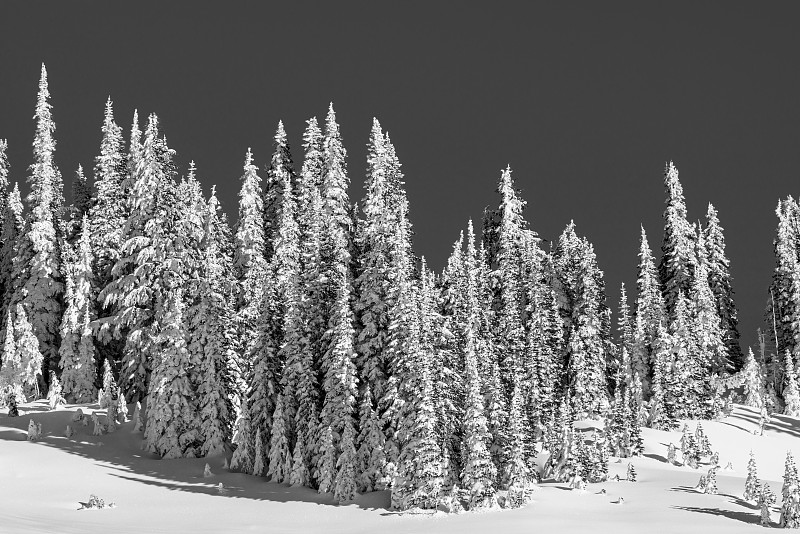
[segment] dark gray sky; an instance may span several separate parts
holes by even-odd
[[[234,216],[244,153],[250,145],[261,168],[269,161],[276,122],[283,118],[298,165],[301,160],[300,139],[307,117],[322,117],[333,100],[349,156],[352,198],[361,198],[368,133],[374,115],[390,133],[405,171],[417,249],[438,271],[468,218],[479,219],[485,206],[499,202],[494,190],[502,168],[508,163],[528,205],[526,217],[543,237],[554,240],[571,218],[594,245],[607,281],[610,305],[616,310],[619,282],[635,283],[640,222],[658,253],[661,245],[665,194],[662,181],[664,163],[671,158],[679,168],[691,220],[704,217],[709,200],[718,208],[731,260],[744,346],[753,343],[762,315],[773,262],[774,208],[780,196],[795,195],[800,157],[800,39],[797,2],[524,2],[493,2],[474,7],[460,2],[221,2],[209,7],[201,2],[34,2],[0,3],[0,138],[9,138],[12,179],[23,181],[31,160],[32,118],[41,61],[47,64],[57,129],[57,162],[68,185],[79,162],[90,169],[98,151],[103,108],[107,94],[113,98],[118,122],[128,131],[134,107],[142,118],[155,111],[183,169],[194,158],[204,185],[217,184],[226,212]]]

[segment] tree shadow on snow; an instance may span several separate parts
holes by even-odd
[[[670,508],[711,515],[722,516],[745,523],[752,524],[760,524],[760,515],[756,513],[743,511],[737,511],[708,507],[678,506],[673,506]]]
[[[666,457],[662,455],[654,453],[644,453],[643,456],[649,458],[662,462],[666,463],[667,461]]]
[[[110,470],[109,476],[172,490],[213,495],[222,498],[240,498],[279,502],[308,502],[326,506],[338,506],[329,494],[320,494],[313,489],[269,482],[264,478],[229,471],[223,467],[224,459],[231,460],[229,455],[206,458],[165,460],[141,449],[143,437],[141,432],[132,433],[134,422],[121,423],[113,433],[94,436],[92,422],[85,426],[70,420],[78,407],[69,407],[49,412],[46,406],[25,406],[21,417],[12,418],[0,413],[0,441],[26,441],[29,419],[42,424],[43,437],[30,445],[51,447],[92,460]],[[390,503],[389,491],[358,494],[356,501],[345,506],[354,505],[366,510],[388,510]],[[105,424],[105,411],[90,405],[81,407],[87,416],[96,411]],[[71,425],[75,433],[70,439],[64,437],[67,424]],[[214,475],[205,479],[203,473],[206,462]],[[217,488],[220,483],[224,486],[222,492]]]
[[[765,434],[772,432],[788,434],[796,437],[800,437],[800,422],[797,418],[793,418],[782,414],[773,414],[769,424],[765,425]],[[733,423],[727,420],[719,421],[723,424],[751,433],[758,428],[760,418],[760,414],[758,410],[754,408],[745,406],[737,406],[733,415],[726,419],[737,420],[753,425],[750,429],[744,427]]]
[[[705,514],[722,516],[746,523],[756,524],[760,524],[760,519],[759,508],[756,504],[747,501],[735,495],[723,494],[721,493],[716,496],[727,498],[727,503],[748,509],[746,510],[730,510],[721,508],[705,507],[683,506],[673,506],[670,508]],[[678,486],[670,489],[672,491],[702,494],[694,488],[686,486]]]

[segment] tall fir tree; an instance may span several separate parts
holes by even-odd
[[[713,205],[709,203],[706,216],[706,225],[704,230],[705,254],[708,267],[708,281],[716,300],[717,313],[720,319],[729,358],[735,370],[740,370],[744,363],[744,356],[739,343],[738,312],[734,299],[730,271],[730,263],[726,255],[723,229],[720,224],[717,212]]]
[[[93,262],[87,216],[84,213],[77,261],[68,268],[65,298],[66,307],[61,325],[60,367],[62,371],[61,381],[65,396],[70,400],[77,403],[90,402],[96,399],[97,393],[95,382],[97,375],[93,337],[90,331],[86,332],[89,321],[93,320],[94,310],[93,277],[92,266]]]
[[[101,129],[102,136],[99,156],[96,157],[94,171],[95,201],[89,212],[91,224],[91,240],[94,259],[94,270],[96,274],[98,287],[103,288],[111,279],[111,270],[119,257],[122,244],[122,234],[127,216],[125,197],[122,185],[127,173],[127,158],[124,152],[124,142],[121,128],[115,123],[111,98],[106,103],[103,123]],[[107,315],[101,311],[102,316]]]
[[[221,210],[213,188],[204,212],[204,234],[202,244],[203,263],[198,276],[198,295],[197,310],[192,315],[192,322],[189,326],[192,336],[188,349],[196,354],[190,359],[200,362],[197,387],[202,445],[200,453],[204,456],[224,454],[226,444],[230,442],[234,415],[232,406],[233,388],[231,369],[233,364],[234,324],[232,294],[231,258],[227,252],[223,242],[231,237],[226,223],[221,216]]]
[[[643,225],[641,229],[639,259],[637,282],[637,294],[635,315],[634,338],[635,345],[631,353],[632,365],[640,377],[645,394],[649,394],[655,362],[655,343],[657,339],[659,324],[668,324],[658,271],[647,238]]]
[[[347,192],[350,182],[347,172],[346,163],[347,153],[342,143],[342,139],[335,113],[331,102],[326,118],[323,146],[324,159],[322,174],[321,191],[326,216],[336,223],[347,238],[347,250],[352,246],[350,241],[354,227],[352,209]]]
[[[687,219],[687,211],[682,186],[679,180],[678,170],[673,163],[669,162],[665,167],[664,181],[667,192],[667,207],[664,213],[665,224],[662,251],[663,255],[659,267],[659,273],[666,314],[670,319],[674,318],[678,298],[680,293],[690,293],[696,260],[694,249],[694,232]]]
[[[351,434],[351,439],[355,441],[354,426],[355,404],[358,380],[356,374],[355,363],[353,315],[350,306],[350,276],[346,234],[335,218],[329,215],[326,219],[327,249],[335,262],[329,266],[333,296],[328,315],[328,328],[323,337],[322,341],[325,351],[322,356],[321,368],[324,372],[323,391],[323,403],[320,417],[323,428],[331,428],[334,447],[339,455],[344,454],[343,439],[345,434]],[[349,487],[348,483],[340,477],[356,476],[351,466],[342,466],[338,462],[334,487]],[[354,453],[347,461],[356,461]],[[352,442],[344,445],[354,446]]]
[[[264,187],[263,195],[265,250],[265,259],[271,262],[274,251],[274,244],[278,238],[280,213],[283,197],[287,193],[296,194],[297,180],[285,129],[282,121],[279,121],[274,139],[275,143],[275,148],[266,176],[266,183]],[[287,190],[286,183],[290,184]]]
[[[390,293],[392,270],[392,239],[395,227],[394,216],[388,204],[387,159],[383,133],[378,119],[374,119],[368,145],[367,168],[367,177],[364,185],[365,195],[361,203],[363,219],[359,220],[354,240],[358,251],[356,270],[358,274],[354,282],[355,299],[354,308],[357,319],[357,365],[361,382],[364,386],[368,385],[375,400],[371,411],[363,411],[364,416],[369,416],[377,408],[379,420],[383,415],[380,411],[386,404],[387,383],[390,364],[388,347],[390,312],[393,297]],[[369,424],[366,420],[361,425]]]
[[[2,201],[4,208],[2,221],[3,225],[0,235],[0,285],[2,289],[0,296],[0,310],[3,318],[7,315],[14,293],[15,288],[18,287],[22,272],[17,253],[20,245],[20,237],[24,231],[23,206],[17,182],[11,191],[3,195]]]
[[[2,303],[7,289],[11,287],[11,274],[10,263],[8,269],[4,269],[6,261],[5,258],[7,251],[13,252],[13,248],[16,244],[14,239],[7,243],[4,229],[8,223],[13,223],[13,216],[9,211],[9,183],[8,178],[10,167],[7,155],[8,144],[6,139],[0,139],[0,270],[0,303],[0,317],[5,317],[5,308]]]
[[[522,254],[527,224],[522,215],[525,203],[518,195],[515,189],[509,165],[501,174],[498,190],[501,196],[501,203],[499,209],[499,226],[497,230],[497,247],[496,266],[499,285],[499,295],[495,299],[497,303],[497,323],[494,337],[498,352],[501,356],[500,367],[504,398],[510,401],[514,379],[520,371],[525,342],[525,334],[522,314],[524,306],[521,278],[522,268]]]
[[[60,234],[60,219],[63,203],[63,184],[54,160],[56,142],[53,136],[56,127],[52,118],[46,68],[43,63],[35,112],[36,132],[33,144],[34,162],[31,166],[28,181],[30,188],[27,201],[30,211],[18,255],[25,272],[24,279],[20,281],[19,292],[14,300],[23,303],[38,341],[40,350],[44,359],[42,372],[48,381],[51,369],[55,370],[58,364],[59,328],[62,312],[61,302],[64,289],[59,240]]]
[[[327,283],[323,276],[325,269],[322,260],[323,228],[323,202],[320,189],[324,167],[323,135],[317,124],[316,118],[307,120],[307,127],[303,137],[305,154],[297,185],[297,224],[299,236],[299,261],[297,313],[303,326],[299,348],[302,381],[297,393],[298,410],[295,416],[296,442],[302,441],[303,448],[301,465],[296,465],[298,472],[309,472],[308,484],[315,488],[318,481],[315,476],[317,464],[325,451],[318,447],[323,429],[320,425],[319,419],[322,402],[321,388],[324,381],[324,374],[320,355],[323,351],[323,337],[327,327]],[[298,456],[296,443],[294,456]]]
[[[616,379],[615,388],[622,382],[629,383],[632,381],[632,372],[630,364],[630,355],[635,351],[635,345],[634,328],[631,322],[630,313],[627,296],[624,283],[622,283],[620,293],[620,301],[618,313],[618,327],[619,343],[621,348],[620,355],[624,354],[625,358],[619,357],[617,368],[613,370],[614,374],[620,378]]]
[[[497,506],[496,493],[496,483],[497,473],[488,448],[492,438],[489,432],[484,410],[484,404],[477,352],[480,311],[479,290],[478,286],[479,258],[474,248],[474,239],[471,220],[468,230],[466,258],[464,264],[466,281],[464,289],[465,304],[463,329],[461,333],[465,375],[465,401],[463,425],[463,468],[461,474],[461,486],[468,492],[470,509],[491,508]]]
[[[592,246],[584,240],[575,273],[575,289],[572,313],[572,326],[568,343],[568,362],[566,372],[566,377],[574,411],[583,416],[596,417],[600,415],[608,404],[606,385],[606,347],[604,341],[604,326],[601,306],[605,299],[599,271],[596,264],[596,257]]]
[[[263,204],[261,182],[249,148],[245,160],[241,188],[239,194],[239,215],[235,235],[235,246],[233,262],[233,271],[239,285],[236,307],[236,321],[239,341],[237,349],[236,367],[234,371],[235,383],[239,392],[240,402],[245,393],[245,378],[252,371],[248,356],[253,353],[255,338],[252,334],[259,319],[261,298],[265,290],[265,280],[268,268],[265,258],[265,246]]]
[[[701,365],[703,369],[715,374],[723,374],[733,371],[733,365],[728,356],[728,351],[724,341],[724,334],[715,303],[714,295],[709,286],[708,281],[707,268],[705,262],[699,262],[696,267],[697,275],[692,282],[692,317],[691,328],[695,343],[699,351],[698,355],[702,360]]]
[[[794,356],[797,342],[800,337],[800,326],[794,319],[799,316],[797,303],[800,296],[797,245],[799,238],[797,225],[799,208],[792,197],[779,200],[775,213],[778,218],[778,225],[774,242],[775,265],[769,290],[765,312],[766,331],[770,332],[770,345],[775,344],[774,350],[766,353],[766,364],[777,389],[781,387],[780,378],[782,376],[783,358],[779,355],[788,349]]]

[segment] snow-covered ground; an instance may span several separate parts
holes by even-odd
[[[85,427],[70,421],[78,407],[90,414],[96,405],[69,406],[52,412],[43,401],[22,405],[19,418],[10,418],[0,411],[0,532],[119,533],[198,533],[279,532],[373,533],[450,532],[454,533],[607,532],[688,532],[719,533],[752,532],[760,528],[758,508],[742,499],[749,449],[755,451],[760,479],[769,481],[779,500],[771,518],[779,520],[780,490],[786,452],[800,453],[800,425],[796,419],[776,415],[763,437],[753,435],[759,416],[753,409],[737,406],[733,415],[719,422],[701,422],[714,450],[719,452],[721,467],[731,462],[734,469],[718,471],[719,495],[699,494],[693,489],[708,466],[696,470],[665,463],[668,443],[679,443],[680,433],[644,429],[645,457],[632,459],[639,481],[590,484],[587,492],[567,490],[566,484],[542,484],[533,503],[522,509],[482,513],[401,515],[388,510],[389,496],[385,491],[363,495],[353,504],[338,506],[330,499],[306,488],[292,488],[223,469],[223,458],[162,461],[140,449],[141,433],[132,433],[133,422],[119,426],[115,433],[93,437],[91,423]],[[77,510],[93,494],[117,506],[100,510]],[[35,443],[26,440],[29,418],[42,424],[44,437]],[[625,477],[628,460],[611,459],[610,476]],[[63,436],[68,423],[77,431],[70,440]],[[214,476],[202,476],[207,460]],[[624,504],[611,504],[622,497]]]

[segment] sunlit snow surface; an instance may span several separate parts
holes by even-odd
[[[749,451],[755,451],[760,479],[769,481],[779,501],[786,450],[800,455],[800,424],[794,419],[776,415],[763,437],[752,435],[759,417],[753,409],[737,406],[733,415],[719,422],[701,422],[714,450],[719,452],[721,467],[731,461],[734,470],[718,470],[718,495],[699,494],[693,488],[708,469],[671,466],[665,462],[669,442],[679,443],[680,433],[644,429],[645,457],[632,459],[639,481],[590,484],[586,493],[566,489],[566,484],[543,483],[532,504],[522,509],[474,514],[398,514],[387,510],[389,498],[385,491],[360,496],[355,503],[337,507],[331,499],[307,488],[292,488],[223,469],[223,458],[162,461],[141,450],[141,433],[132,434],[133,422],[124,423],[112,434],[92,436],[92,427],[70,421],[78,406],[89,415],[98,405],[72,405],[52,412],[43,401],[21,405],[19,418],[8,418],[5,411],[0,411],[0,532],[107,533],[228,533],[249,532],[402,533],[409,532],[488,533],[681,532],[754,532],[759,528],[759,509],[741,499]],[[98,510],[77,510],[93,493],[117,507]],[[25,440],[29,418],[42,423],[44,438],[36,443]],[[609,476],[625,477],[628,458],[619,463],[612,457]],[[68,423],[77,431],[70,440],[63,436]],[[206,461],[214,476],[203,478]],[[771,515],[774,523],[780,519],[777,506]],[[624,504],[611,504],[623,497]]]

